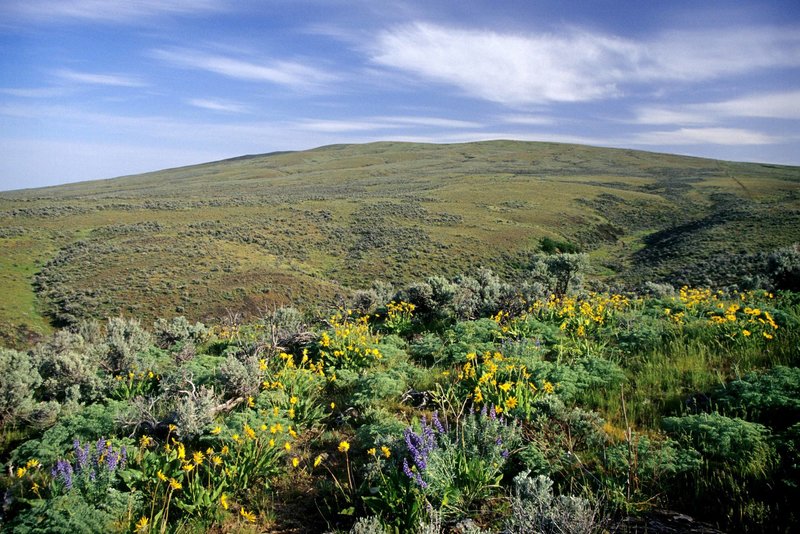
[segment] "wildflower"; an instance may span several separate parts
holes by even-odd
[[[292,438],[297,438],[298,436],[297,432],[291,427],[289,427],[288,432]]]
[[[193,453],[193,461],[195,465],[201,465],[205,458],[204,454],[200,451],[197,451]]]
[[[220,434],[222,430],[220,426],[216,426],[209,432],[213,435],[217,435]]]
[[[157,473],[157,476],[162,482],[166,482],[167,481],[167,477],[165,476],[161,470],[160,469]]]
[[[347,453],[350,447],[350,444],[346,441],[341,441],[338,447],[339,452]]]
[[[240,508],[240,515],[248,521],[255,524],[256,518],[255,514],[251,512],[247,512],[244,508]]]
[[[195,465],[190,463],[186,463],[182,465],[182,469],[187,472],[187,473],[192,471],[195,467]]]
[[[543,391],[547,394],[551,394],[554,392],[554,388],[553,384],[548,381],[545,381],[543,387]]]
[[[300,462],[299,458],[298,457],[294,457],[293,459],[292,457],[292,466],[296,468],[297,468]]]
[[[17,479],[18,478],[22,478],[25,474],[27,470],[25,467],[19,467],[16,472]]]
[[[763,334],[764,338],[768,339],[769,340],[773,339],[773,336],[770,334],[766,332],[761,333]]]
[[[284,448],[288,453],[291,449],[292,448],[290,443],[286,442],[284,445]]]
[[[376,455],[376,448],[373,447],[373,448],[368,449],[367,453],[372,456]]]
[[[136,532],[147,532],[149,529],[149,520],[146,516],[142,516],[136,524],[135,527]]]
[[[231,438],[233,441],[238,443],[240,439],[240,437],[238,433],[236,433],[232,435]]]
[[[178,443],[177,448],[177,458],[183,460],[185,457],[185,447],[182,443]]]
[[[214,465],[214,466],[218,466],[222,464],[222,459],[218,456],[213,456],[211,460]]]
[[[252,396],[248,396],[247,403],[248,407],[252,408],[255,407],[255,403]]]
[[[499,387],[502,391],[507,392],[511,390],[512,385],[510,382],[506,382],[502,384]]]
[[[506,409],[509,410],[513,409],[518,405],[518,401],[516,397],[509,397],[505,402],[504,404]]]
[[[175,479],[170,477],[169,482],[169,483],[172,489],[174,490],[178,490],[182,489],[182,484]]]
[[[391,454],[389,449],[385,446],[381,446],[381,451],[385,458],[389,458]]]
[[[255,432],[249,425],[245,424],[244,427],[244,431],[248,438],[251,439],[255,439],[256,435]]]
[[[229,506],[227,495],[223,493],[220,498],[220,503],[223,508],[223,509],[228,510]]]
[[[139,440],[139,444],[140,448],[147,448],[153,444],[153,439],[147,435],[143,435]]]
[[[331,402],[330,405],[331,410],[334,410],[336,405],[335,404],[334,402]]]
[[[743,336],[748,337],[752,334],[751,333],[749,330],[745,329],[743,329],[742,332]]]
[[[293,395],[290,399],[290,404],[294,405],[295,404],[299,401],[298,397],[294,396]]]

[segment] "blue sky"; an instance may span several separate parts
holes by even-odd
[[[0,190],[13,189],[124,175],[255,153],[305,149],[328,144],[392,140],[446,143],[500,138],[583,143],[740,160],[800,165],[800,1],[664,1],[390,0],[0,0]]]

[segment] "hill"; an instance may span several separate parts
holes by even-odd
[[[258,155],[122,178],[0,193],[0,275],[5,296],[0,304],[0,329],[8,345],[50,330],[51,326],[89,317],[135,316],[145,320],[178,314],[205,320],[231,313],[249,313],[289,302],[303,308],[328,305],[350,289],[368,286],[376,278],[397,284],[437,273],[449,277],[487,267],[508,278],[519,274],[544,238],[572,244],[589,253],[594,278],[611,284],[638,284],[647,280],[700,282],[740,259],[800,241],[800,168],[751,163],[738,163],[628,150],[548,143],[496,141],[442,145],[385,142],[362,145],[334,145],[307,151]]]

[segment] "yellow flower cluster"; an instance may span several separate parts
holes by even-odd
[[[623,295],[618,294],[606,295],[592,293],[586,296],[578,297],[567,296],[559,297],[552,295],[545,301],[538,300],[533,302],[526,311],[519,315],[513,315],[506,311],[500,311],[492,318],[499,326],[504,337],[520,338],[527,336],[527,328],[531,321],[537,321],[559,323],[561,330],[577,337],[585,337],[594,329],[608,324],[617,313],[631,306],[631,301]]]
[[[460,384],[467,395],[476,405],[483,404],[493,405],[498,413],[511,411],[518,408],[525,414],[531,407],[531,403],[542,394],[552,394],[555,388],[549,381],[542,381],[538,386],[532,375],[528,372],[527,367],[503,356],[500,352],[487,351],[480,357],[475,353],[466,354],[467,361],[454,373],[456,382]]]
[[[382,358],[381,351],[374,346],[380,341],[378,335],[371,332],[368,323],[369,316],[357,318],[352,318],[352,311],[348,310],[347,314],[339,313],[330,318],[331,333],[324,332],[319,342],[321,359],[334,369],[343,368],[356,368],[365,367]]]
[[[741,292],[728,298],[722,291],[713,292],[708,289],[694,289],[682,286],[675,302],[676,306],[683,308],[680,312],[667,308],[663,312],[679,325],[683,325],[688,319],[703,320],[718,328],[724,336],[731,338],[746,338],[754,336],[768,340],[773,340],[779,327],[769,310],[761,309],[760,304],[768,304],[774,297],[771,293],[760,291]]]

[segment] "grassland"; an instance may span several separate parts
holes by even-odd
[[[289,302],[302,308],[330,305],[352,288],[366,287],[376,278],[397,284],[435,274],[452,276],[486,266],[511,279],[525,267],[525,260],[544,236],[576,243],[591,256],[594,278],[616,285],[683,278],[696,282],[686,264],[713,265],[717,258],[768,251],[800,240],[800,168],[729,162],[652,153],[561,144],[496,141],[449,145],[386,143],[329,146],[302,152],[266,154],[134,176],[0,194],[0,265],[4,294],[0,310],[0,328],[6,344],[19,345],[56,325],[87,317],[136,316],[145,321],[177,314],[208,321],[230,312],[249,314]]]

